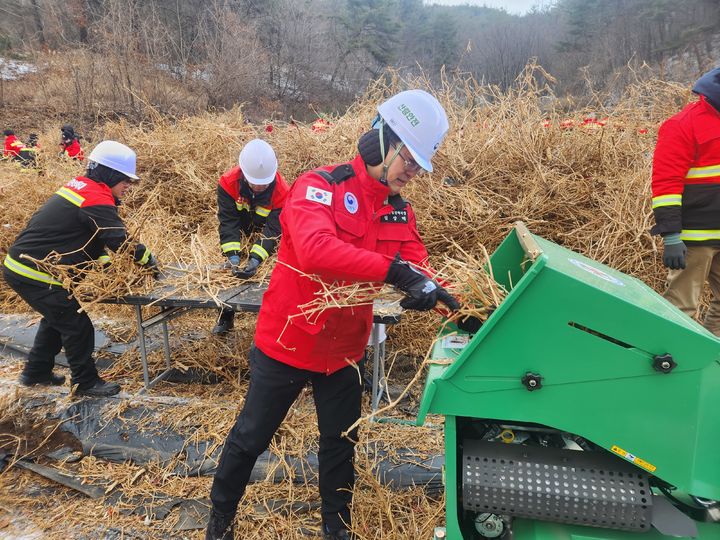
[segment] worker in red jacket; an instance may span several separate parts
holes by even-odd
[[[238,165],[226,172],[219,180],[217,190],[219,233],[221,249],[226,257],[234,275],[242,279],[248,279],[255,275],[261,263],[274,253],[281,234],[280,215],[289,187],[283,177],[277,172],[278,166],[277,159],[273,149],[266,141],[255,139],[247,143],[240,152]],[[223,309],[217,324],[213,329],[214,334],[224,334],[233,327],[234,313],[231,309]],[[259,238],[251,247],[245,263],[241,266],[242,237],[251,235],[259,232]]]
[[[42,261],[52,254],[59,254],[59,264],[74,266],[77,279],[81,279],[85,268],[95,260],[104,261],[108,259],[107,248],[115,252],[127,241],[127,232],[117,212],[117,206],[127,190],[137,180],[135,152],[123,144],[113,141],[103,141],[92,150],[85,176],[75,177],[62,187],[37,211],[9,249],[3,263],[3,274],[8,285],[35,310],[42,316],[33,345],[20,378],[21,385],[62,385],[66,377],[53,373],[55,357],[64,347],[71,373],[71,385],[77,385],[76,394],[91,396],[111,396],[121,391],[117,383],[104,381],[98,374],[93,357],[94,345],[94,329],[90,318],[63,284],[33,261]],[[146,247],[137,243],[134,253],[135,262],[149,268],[156,268],[157,262]]]
[[[305,306],[315,301],[326,283],[384,282],[394,285],[407,296],[400,304],[406,309],[431,310],[440,300],[453,310],[460,306],[448,292],[421,270],[427,266],[427,252],[418,233],[412,208],[399,193],[421,170],[432,171],[431,159],[450,128],[445,111],[434,97],[419,89],[396,94],[378,107],[379,116],[374,128],[361,137],[358,144],[359,154],[351,162],[304,172],[291,187],[281,217],[283,235],[276,264],[257,321],[254,346],[250,350],[251,381],[242,412],[227,437],[211,490],[212,510],[205,538],[214,540],[233,538],[233,520],[256,460],[267,447],[294,400],[308,383],[312,385],[320,434],[318,458],[323,538],[328,539],[348,539],[351,522],[350,506],[354,481],[353,459],[357,430],[342,435],[360,416],[362,381],[358,373],[374,317],[370,303],[345,307],[326,307],[323,311],[308,313]]]
[[[79,143],[79,136],[75,133],[72,125],[66,124],[61,127],[61,141],[60,145],[61,149],[61,154],[69,158],[84,161],[84,153]]]
[[[15,158],[19,158],[21,151],[26,147],[15,135],[14,131],[10,129],[5,129],[3,132],[4,138],[4,146],[3,157],[12,159]]]
[[[703,325],[709,330],[720,337],[720,68],[716,68],[700,77],[692,89],[700,98],[666,121],[661,125],[654,154],[652,176],[652,205],[656,223],[651,232],[662,236],[664,244],[663,264],[669,269],[665,297],[691,317],[696,314],[701,293],[708,279],[713,296]]]

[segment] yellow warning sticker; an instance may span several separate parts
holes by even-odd
[[[611,451],[615,453],[630,462],[650,472],[655,472],[657,467],[653,465],[625,450],[615,445],[611,446]]]

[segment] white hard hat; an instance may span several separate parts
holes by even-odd
[[[277,159],[273,149],[268,143],[260,139],[253,139],[244,146],[239,155],[239,164],[243,174],[247,181],[256,185],[269,185],[275,178],[278,166]]]
[[[103,165],[121,173],[135,180],[139,179],[136,173],[136,153],[129,147],[121,143],[109,139],[98,144],[89,155],[88,160]]]
[[[425,91],[416,89],[400,92],[378,106],[377,110],[383,120],[401,140],[421,167],[429,172],[433,171],[431,159],[442,142],[449,128],[449,123],[445,111],[437,99]]]

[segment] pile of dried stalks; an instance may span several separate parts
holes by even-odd
[[[660,289],[663,275],[657,262],[655,243],[648,233],[651,217],[649,206],[649,170],[655,127],[689,98],[686,89],[656,80],[639,81],[609,108],[604,107],[605,98],[599,95],[592,109],[570,113],[570,117],[580,119],[590,112],[608,121],[604,128],[595,124],[570,130],[560,128],[560,123],[568,114],[541,108],[548,91],[534,84],[537,67],[530,67],[515,89],[506,93],[463,79],[448,80],[435,91],[448,112],[452,128],[436,159],[436,172],[416,178],[406,195],[414,205],[434,266],[445,258],[484,257],[483,246],[492,251],[517,219],[527,223],[531,231],[642,279]],[[203,270],[223,262],[216,240],[215,193],[217,177],[234,164],[241,146],[256,135],[268,139],[278,154],[281,172],[291,181],[301,172],[323,164],[346,161],[354,155],[356,142],[375,116],[375,104],[407,83],[393,79],[376,85],[342,117],[334,118],[328,130],[318,133],[303,125],[278,125],[268,134],[262,126],[246,125],[240,110],[176,120],[157,116],[148,125],[132,126],[122,122],[106,124],[96,138],[114,138],[130,144],[138,154],[143,183],[130,194],[123,210],[130,229],[157,253],[164,265],[195,268],[186,281],[212,288],[211,282],[228,274]],[[58,160],[50,153],[44,158],[46,175],[35,189],[16,191],[15,186],[35,182],[35,174],[5,174],[3,202],[10,226],[0,233],[0,249],[7,246],[18,229],[49,193],[79,167]],[[115,279],[91,278],[85,287],[102,296],[125,292],[133,287],[132,269],[121,267]],[[424,81],[413,81],[413,86],[428,86]],[[545,118],[550,118],[550,127],[542,126]]]

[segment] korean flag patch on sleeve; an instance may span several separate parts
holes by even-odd
[[[306,199],[312,201],[320,203],[325,205],[330,206],[332,201],[332,193],[312,186],[308,186],[306,194]]]

